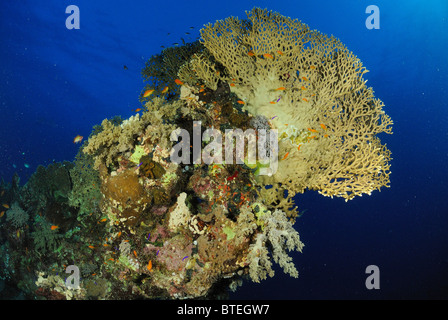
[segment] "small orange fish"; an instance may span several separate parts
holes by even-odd
[[[122,233],[121,231],[119,232],[118,233],[117,237],[120,237]]]
[[[328,134],[325,134],[324,137],[327,138],[328,138]]]
[[[309,131],[315,133],[319,132],[318,131],[314,129],[310,128],[308,128]]]
[[[283,91],[287,88],[283,87],[278,87],[280,88],[275,89],[275,91]]]
[[[147,265],[147,267],[146,267],[148,271],[151,271],[152,269],[152,260],[150,260]]]
[[[309,80],[304,76],[303,75],[302,80],[307,81]]]
[[[9,209],[11,207],[7,204],[3,204],[2,206],[5,208]]]
[[[235,84],[234,83],[230,83],[231,88],[232,87],[235,87]]]
[[[239,100],[236,102],[242,105],[246,104],[245,103],[244,101],[240,100]]]
[[[289,153],[288,151],[282,159],[283,160],[284,160],[288,157]]]
[[[298,146],[298,151],[300,151],[301,145]]]
[[[315,69],[316,68],[313,64],[312,66],[311,64],[310,69]]]
[[[276,104],[276,101],[270,101],[270,104]]]
[[[281,51],[277,51],[277,52],[279,55],[283,55],[283,52]]]
[[[82,141],[83,137],[83,136],[78,135],[74,138],[73,143],[80,143]]]
[[[106,222],[107,220],[107,218],[104,218],[99,221],[101,222]]]
[[[254,52],[253,51],[249,51],[248,54],[250,56],[255,56]]]
[[[133,111],[137,112],[141,111],[141,108],[138,108]]]
[[[102,245],[105,247],[107,247],[109,245],[106,243]]]
[[[309,140],[314,139],[317,137],[314,135],[308,138]]]
[[[112,258],[107,259],[110,261],[116,261]]]
[[[151,90],[146,90],[143,95],[144,99],[145,98],[151,95],[154,91],[154,89],[149,89]]]
[[[133,253],[136,258],[137,258],[137,253],[134,249]]]
[[[162,91],[161,93],[163,94],[168,92],[169,88],[167,85]]]
[[[301,90],[306,90],[306,87],[302,86],[301,85]]]
[[[270,54],[267,53],[262,55],[266,58],[273,59],[273,56]]]
[[[326,125],[321,123],[320,125],[323,130],[327,130],[327,129]]]
[[[96,248],[95,247],[91,245],[87,246],[92,249]]]
[[[178,79],[175,79],[174,82],[178,85],[183,85],[183,82]]]
[[[303,101],[308,102],[308,99],[304,98],[302,98]]]
[[[54,230],[58,228],[58,226],[54,225],[52,225],[51,228],[51,230]]]
[[[0,218],[2,218],[5,212],[6,211],[2,211],[1,213],[0,211]]]

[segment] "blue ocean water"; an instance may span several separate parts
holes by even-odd
[[[296,0],[258,1],[180,1],[160,2],[139,0],[129,1],[81,0],[67,1],[53,0],[39,1],[2,1],[0,9],[0,177],[9,182],[16,171],[24,184],[39,164],[46,165],[54,161],[73,160],[78,148],[72,141],[76,135],[88,136],[93,125],[116,115],[128,118],[140,105],[138,98],[143,86],[140,71],[150,56],[175,43],[195,41],[203,24],[231,16],[245,17],[244,11],[256,6],[276,11],[286,16],[297,18],[312,28],[337,37],[360,58],[370,72],[365,76],[379,98],[386,104],[385,110],[394,120],[394,134],[380,137],[392,152],[391,187],[351,201],[325,198],[313,191],[297,196],[299,207],[307,210],[297,221],[296,226],[306,247],[302,254],[293,254],[300,274],[299,279],[292,279],[276,268],[276,276],[259,284],[246,283],[230,297],[236,299],[448,299],[448,165],[448,57],[448,2],[444,0],[419,0],[303,1]],[[67,30],[65,8],[74,4],[80,9],[80,29]],[[366,268],[374,264],[380,269],[380,289],[366,289]],[[380,10],[380,29],[367,29],[365,23],[368,16],[366,7],[375,4]]]

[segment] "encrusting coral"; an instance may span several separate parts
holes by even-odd
[[[304,246],[294,225],[298,217],[296,194],[308,189],[316,190],[325,196],[337,196],[347,200],[389,185],[391,153],[376,136],[381,133],[391,133],[392,120],[382,111],[383,105],[363,78],[367,71],[357,57],[336,38],[327,36],[300,22],[271,11],[254,8],[244,20],[232,17],[205,26],[201,31],[202,41],[167,49],[149,60],[142,72],[146,81],[142,112],[124,120],[119,117],[104,120],[83,144],[74,162],[40,167],[27,184],[17,192],[8,191],[8,203],[13,203],[4,221],[0,215],[1,237],[9,240],[0,249],[3,268],[0,277],[16,281],[32,298],[59,299],[147,299],[221,297],[228,288],[235,289],[243,278],[258,282],[274,275],[274,262],[292,277],[299,277],[290,251],[302,252]],[[77,291],[65,288],[61,276],[66,266],[75,262],[83,278]],[[268,159],[279,165],[271,168],[261,155],[263,148]],[[250,162],[250,154],[258,153],[259,158]]]

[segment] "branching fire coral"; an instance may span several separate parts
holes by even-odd
[[[388,185],[390,153],[386,147],[381,145],[376,135],[383,132],[391,133],[392,120],[382,111],[383,103],[374,97],[372,89],[367,87],[362,75],[367,72],[359,59],[337,39],[309,29],[307,25],[274,12],[254,8],[248,14],[248,21],[231,17],[206,26],[201,32],[203,44],[220,65],[224,67],[218,77],[230,85],[230,90],[244,101],[244,108],[254,115],[262,115],[269,119],[272,126],[280,131],[280,154],[288,155],[279,165],[278,174],[268,178],[262,177],[263,183],[278,183],[293,193],[302,192],[307,188],[314,189],[327,196],[337,196],[349,199]],[[201,71],[197,77],[208,78]]]

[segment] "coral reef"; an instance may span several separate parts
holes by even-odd
[[[147,83],[142,91],[155,90],[140,96],[144,111],[127,119],[119,117],[103,120],[82,145],[74,161],[41,166],[22,188],[17,178],[10,184],[0,183],[0,199],[9,210],[0,216],[0,280],[16,285],[31,299],[172,299],[221,297],[247,279],[258,282],[274,275],[274,262],[292,277],[299,277],[291,252],[302,252],[304,246],[294,225],[298,216],[298,204],[292,197],[307,189],[316,190],[325,196],[337,196],[348,200],[388,185],[390,152],[376,136],[381,133],[391,133],[392,122],[382,109],[383,104],[366,85],[363,76],[366,71],[359,59],[337,39],[309,29],[308,25],[273,12],[254,8],[243,21],[233,17],[205,26],[201,31],[202,41],[167,49],[149,59],[142,73]],[[74,289],[63,282],[69,265],[78,266],[80,277],[79,287]]]

